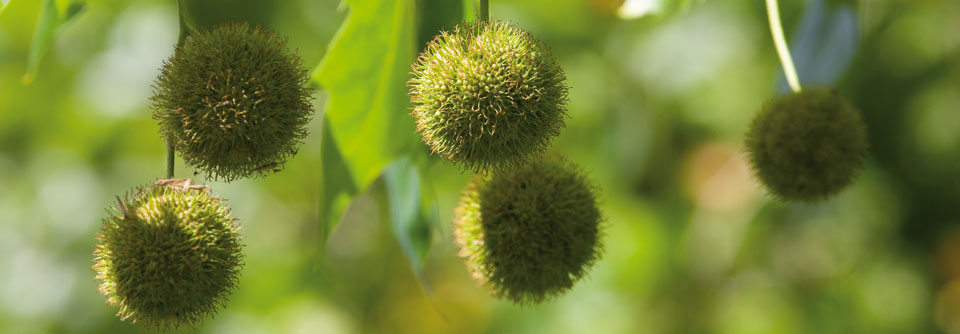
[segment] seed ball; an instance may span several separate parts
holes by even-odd
[[[866,127],[858,111],[840,96],[835,90],[810,86],[799,93],[790,93],[770,100],[755,118],[746,137],[746,147],[755,175],[775,197],[788,201],[815,203],[826,199],[851,184],[858,172],[862,169],[868,150],[868,141]]]
[[[563,294],[579,280],[600,256],[601,246],[599,235],[601,217],[594,187],[573,164],[557,157],[533,162],[517,170],[497,172],[488,177],[477,175],[466,188],[455,213],[455,242],[460,249],[459,253],[477,283],[491,289],[491,294],[498,298],[504,298],[518,304],[535,303]]]
[[[487,22],[478,20],[457,25],[451,32],[443,32],[430,42],[413,66],[409,92],[418,131],[434,153],[468,170],[479,171],[515,168],[542,154],[565,124],[567,93],[563,71],[553,58],[548,47],[521,29],[502,21]]]
[[[280,170],[287,159],[295,154],[301,141],[307,134],[306,127],[314,111],[310,102],[312,90],[306,86],[308,75],[299,57],[286,49],[284,38],[270,31],[243,23],[230,23],[191,35],[164,63],[155,85],[153,118],[159,122],[160,133],[166,137],[187,165],[205,174],[207,178],[226,181]]]
[[[100,293],[105,294],[107,305],[119,307],[118,315],[121,319],[152,328],[164,330],[186,326],[193,327],[225,305],[229,295],[237,284],[242,265],[241,243],[235,219],[231,218],[230,209],[204,187],[181,185],[152,185],[134,189],[132,193],[117,199],[118,203],[103,221],[95,250],[94,269]]]

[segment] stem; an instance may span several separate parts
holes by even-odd
[[[172,141],[168,135],[167,144],[166,169],[166,179],[173,179],[174,177],[175,153],[174,149],[172,145]]]
[[[800,93],[801,89],[796,70],[791,57],[783,31],[780,19],[777,0],[766,0],[768,19],[771,31],[778,55],[780,59],[786,79],[792,91],[796,93]]]
[[[177,44],[178,47],[182,45],[188,36],[192,33],[196,31],[195,25],[192,19],[189,15],[188,8],[186,4],[189,0],[177,0],[178,5],[179,27],[179,36]]]
[[[478,3],[478,14],[479,18],[483,21],[489,21],[489,11],[488,0],[479,0]]]
[[[192,23],[188,16],[188,11],[186,5],[186,0],[177,0],[179,23],[179,34],[175,49],[175,52],[181,48],[191,33],[195,30],[191,25]],[[172,139],[168,134],[166,142],[167,149],[166,164],[166,179],[173,179],[174,175],[175,157],[175,152],[173,145]]]

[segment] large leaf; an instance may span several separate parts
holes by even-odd
[[[329,91],[329,97],[325,111],[323,143],[322,195],[320,212],[325,240],[335,228],[347,206],[359,192],[368,188],[377,177],[382,175],[383,185],[380,202],[396,238],[414,273],[426,292],[432,293],[422,272],[436,217],[436,200],[432,185],[422,174],[425,170],[426,150],[415,131],[414,121],[408,114],[410,109],[406,85],[411,67],[420,49],[442,29],[449,29],[463,19],[462,3],[445,0],[353,0],[347,2],[351,11],[313,75],[312,82]]]
[[[417,54],[415,46],[417,35],[413,1],[381,0],[347,0],[351,12],[331,43],[329,50],[313,74],[312,80],[330,92],[325,114],[330,124],[329,131],[339,146],[354,183],[358,189],[366,189],[388,163],[419,145],[413,120],[409,115],[409,103],[406,84],[409,76],[410,67]]]
[[[321,203],[321,217],[325,235],[329,235],[336,226],[345,207],[359,191],[367,189],[387,164],[403,156],[418,157],[410,160],[420,164],[425,150],[416,133],[413,119],[409,115],[409,102],[406,83],[409,78],[410,67],[423,45],[443,28],[450,28],[462,20],[462,5],[444,0],[352,0],[347,2],[351,11],[332,42],[327,53],[313,74],[312,81],[328,91],[329,97],[325,113],[323,196]]]
[[[21,79],[22,84],[29,84],[34,80],[41,60],[43,56],[58,34],[83,11],[86,7],[85,3],[81,0],[72,0],[62,13],[58,9],[55,0],[42,0],[40,11],[34,32],[28,56],[27,70]]]
[[[360,191],[367,189],[386,165],[417,144],[413,120],[407,115],[409,103],[406,94],[409,66],[415,58],[416,28],[412,2],[385,0],[349,0],[350,13],[331,43],[325,56],[313,73],[312,82],[321,86],[330,93],[325,110],[323,154],[322,193],[320,217],[325,239],[336,228],[344,209]]]

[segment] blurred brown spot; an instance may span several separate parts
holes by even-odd
[[[747,203],[755,192],[756,187],[751,181],[751,172],[743,154],[736,145],[724,142],[710,142],[698,147],[689,154],[684,167],[684,192],[699,205],[713,210],[725,210],[736,209]]]
[[[936,296],[935,320],[939,328],[948,333],[960,333],[960,281],[952,281],[939,290]]]
[[[940,240],[937,252],[937,266],[942,277],[946,281],[960,280],[960,229],[954,229],[945,233]]]

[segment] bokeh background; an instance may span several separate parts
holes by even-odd
[[[243,227],[246,261],[239,287],[222,310],[191,333],[960,333],[960,2],[949,0],[783,0],[780,9],[803,84],[832,85],[861,109],[869,128],[871,150],[868,164],[852,188],[818,206],[775,202],[752,178],[742,150],[742,137],[761,102],[786,90],[769,33],[762,0],[553,0],[493,0],[490,15],[519,24],[549,44],[567,74],[571,88],[568,125],[552,149],[582,165],[603,189],[605,256],[566,296],[524,308],[492,298],[471,280],[452,243],[452,209],[470,176],[443,162],[428,170],[439,200],[439,214],[425,270],[426,287],[419,285],[370,192],[357,198],[321,252],[318,218],[321,122],[326,93],[318,90],[311,136],[283,172],[261,179],[209,184],[228,200]],[[171,54],[178,30],[175,0],[90,0],[86,11],[61,33],[44,58],[33,84],[21,84],[40,1],[13,0],[0,17],[0,333],[144,333],[153,332],[118,320],[97,292],[92,269],[94,236],[114,196],[163,176],[165,150],[149,107],[150,88],[163,59]],[[248,20],[285,34],[309,67],[316,66],[349,10],[336,0],[198,0],[198,21]],[[178,160],[177,176],[191,176]]]

